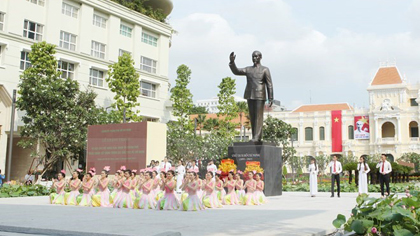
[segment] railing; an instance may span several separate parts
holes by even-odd
[[[419,142],[420,140],[420,138],[418,137],[410,137],[410,141],[413,142]]]

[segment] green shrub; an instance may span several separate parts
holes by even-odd
[[[356,207],[352,209],[350,218],[347,221],[345,216],[340,214],[337,217],[333,222],[334,227],[339,228],[343,227],[346,232],[353,232],[358,235],[381,235],[385,236],[390,235],[402,236],[403,235],[410,236],[417,235],[420,230],[420,195],[418,191],[411,191],[406,197],[400,198],[394,194],[384,199],[378,198],[373,198],[366,194],[363,194],[357,197],[356,201],[357,203]]]
[[[16,185],[4,184],[2,188],[0,188],[0,198],[15,197],[37,196],[44,196],[48,195],[52,192],[44,186],[40,185],[27,185],[29,186],[23,185]]]

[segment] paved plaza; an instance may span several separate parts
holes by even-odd
[[[198,212],[190,212],[120,209],[106,208],[77,207],[52,205],[48,204],[48,197],[14,198],[0,199],[0,236],[7,235],[13,236],[28,235],[78,235],[82,236],[103,235],[120,235],[171,236],[180,235],[184,236],[211,235],[235,235],[239,236],[250,235],[324,235],[335,232],[331,222],[339,213],[349,215],[351,209],[355,206],[357,193],[342,193],[341,198],[330,198],[330,193],[320,193],[314,198],[309,197],[309,193],[286,192],[281,196],[269,197],[269,203],[261,206],[225,206],[221,209],[208,209]],[[371,195],[379,198],[379,194],[375,193]]]

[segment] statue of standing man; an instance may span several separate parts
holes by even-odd
[[[230,55],[230,61],[229,65],[232,72],[236,75],[245,75],[247,78],[247,83],[244,95],[244,97],[247,101],[252,130],[252,138],[251,142],[257,142],[261,141],[262,137],[263,120],[264,112],[264,105],[267,99],[267,93],[268,95],[269,106],[271,107],[273,103],[273,86],[271,77],[270,72],[268,68],[261,65],[262,54],[258,51],[254,51],[252,54],[252,58],[254,65],[249,67],[241,68],[237,68],[235,61],[236,56],[233,51]]]

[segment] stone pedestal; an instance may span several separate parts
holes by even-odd
[[[264,170],[264,176],[265,188],[264,192],[266,196],[275,196],[282,195],[282,149],[270,143],[258,142],[259,143],[249,142],[243,142],[241,143],[234,143],[234,145],[228,148],[228,156],[235,161],[238,170],[245,170],[247,161],[260,161],[261,166]]]

